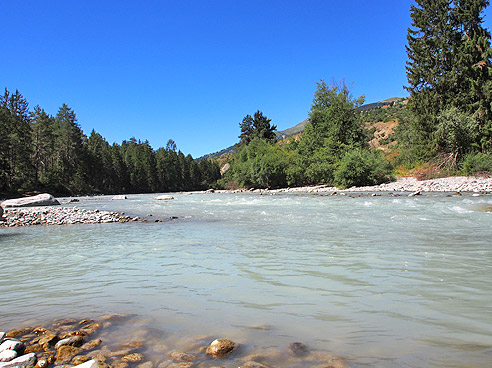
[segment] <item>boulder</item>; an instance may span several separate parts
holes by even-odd
[[[237,344],[234,342],[230,340],[226,339],[215,339],[206,350],[206,354],[210,355],[213,357],[224,357],[229,354],[234,350],[237,348]]]
[[[37,362],[37,358],[35,353],[29,353],[31,354],[26,354],[16,358],[8,362],[0,362],[0,368],[33,368]]]
[[[34,196],[7,200],[2,202],[0,206],[4,208],[29,207],[38,206],[45,206],[60,205],[60,202],[51,195],[49,194],[45,193]]]
[[[116,195],[112,197],[112,200],[126,200],[128,197],[125,195]]]
[[[175,198],[170,195],[161,195],[157,197],[155,197],[155,199],[160,200],[171,200]]]

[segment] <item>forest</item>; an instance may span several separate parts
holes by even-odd
[[[240,133],[233,154],[217,159],[195,160],[179,151],[171,139],[165,147],[154,150],[147,141],[132,139],[110,145],[102,136],[94,131],[87,137],[78,125],[75,112],[64,104],[53,117],[37,106],[30,112],[26,99],[16,90],[13,94],[7,90],[0,98],[0,193],[11,194],[45,191],[60,194],[156,192],[237,187],[268,188],[320,184],[346,187],[378,184],[393,179],[395,174],[419,174],[423,177],[492,173],[492,63],[491,34],[483,25],[483,11],[489,4],[489,0],[416,0],[410,11],[412,22],[407,35],[407,80],[408,104],[393,109],[368,111],[359,110],[365,97],[354,97],[345,82],[317,82],[308,122],[303,133],[277,142],[275,134],[276,126],[259,110],[252,115],[246,115],[239,125]],[[369,144],[374,135],[365,123],[372,121],[388,121],[393,119],[399,123],[394,134],[383,139],[391,144],[384,151]],[[231,167],[221,176],[220,165],[229,162]]]
[[[99,133],[94,131],[87,137],[78,124],[75,112],[63,103],[55,116],[50,115],[37,105],[31,112],[27,101],[18,90],[11,94],[6,88],[4,93],[0,98],[0,194],[9,195],[38,192],[47,192],[58,195],[137,193],[208,189],[220,176],[220,170],[216,163],[207,160],[197,161],[177,150],[176,143],[170,139],[165,148],[153,149],[148,142],[131,138],[120,143],[109,144]]]

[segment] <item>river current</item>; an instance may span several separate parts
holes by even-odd
[[[230,338],[244,345],[261,349],[283,347],[294,341],[301,341],[315,351],[321,351],[342,358],[352,367],[492,367],[492,196],[430,194],[417,197],[398,196],[316,196],[287,194],[266,196],[251,193],[235,194],[211,194],[175,194],[171,201],[156,201],[153,195],[130,195],[128,200],[112,201],[110,197],[82,197],[76,207],[124,212],[133,216],[153,215],[144,223],[50,226],[0,229],[0,331],[60,318],[93,317],[108,313],[128,313],[139,317],[139,328],[151,328],[173,336],[193,336],[206,335]]]

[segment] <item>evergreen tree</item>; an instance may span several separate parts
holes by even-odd
[[[55,152],[55,136],[54,134],[55,120],[53,116],[47,114],[43,109],[38,106],[36,106],[32,115],[32,143],[33,153],[32,159],[35,175],[35,184],[50,185],[52,181],[52,176]]]
[[[0,96],[0,130],[3,130],[4,135],[0,142],[1,145],[0,150],[3,158],[2,169],[7,183],[2,186],[11,191],[21,188],[27,189],[33,183],[33,169],[31,163],[31,122],[27,100],[17,91],[12,94],[5,88],[4,96]]]
[[[490,33],[482,27],[482,14],[489,0],[416,0],[416,6],[411,6],[412,26],[408,31],[408,38],[407,52],[408,56],[407,69],[408,86],[406,88],[411,94],[409,101],[409,109],[413,112],[414,118],[412,125],[415,141],[411,143],[417,148],[419,157],[428,158],[440,149],[435,132],[439,123],[439,116],[450,116],[445,111],[455,108],[470,115],[479,122],[481,133],[476,143],[484,149],[491,148],[492,126],[491,106],[492,98]]]
[[[243,119],[243,120],[240,124],[241,133],[239,137],[240,139],[240,145],[247,144],[254,138],[258,138],[267,140],[271,142],[275,142],[276,138],[275,131],[278,127],[275,125],[270,125],[271,120],[264,116],[263,113],[258,110],[254,114],[254,118],[247,114]]]

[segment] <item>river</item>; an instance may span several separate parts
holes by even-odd
[[[130,195],[128,200],[112,201],[110,197],[83,197],[75,205],[81,208],[120,211],[136,216],[153,215],[144,223],[50,226],[0,229],[0,331],[59,318],[95,317],[108,313],[128,313],[138,317],[138,329],[152,329],[174,339],[204,335],[230,338],[251,349],[280,350],[293,341],[303,342],[313,351],[326,353],[341,358],[351,367],[484,367],[492,365],[492,196],[429,194],[416,197],[381,195],[314,196],[289,194],[266,196],[251,193],[217,194],[175,194],[172,201],[156,201],[153,195]]]

